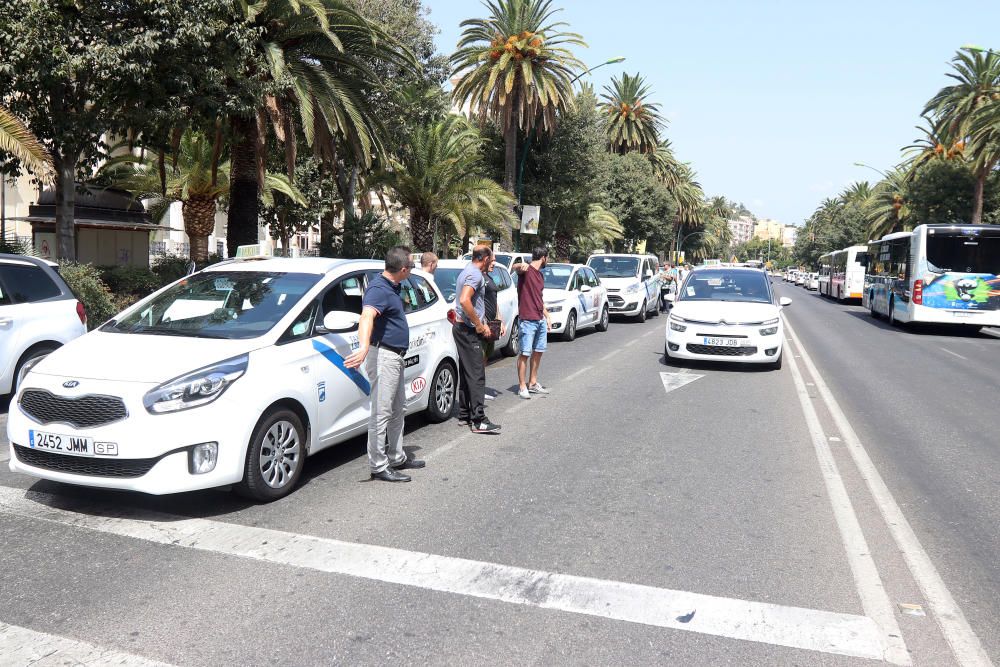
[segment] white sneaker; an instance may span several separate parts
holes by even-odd
[[[539,383],[534,383],[536,384],[530,386],[527,390],[531,393],[538,394],[548,394],[551,392]]]
[[[518,394],[519,397],[523,399],[531,399],[531,396],[528,389],[519,389]]]
[[[495,400],[496,396],[488,392],[484,394],[484,400]]]

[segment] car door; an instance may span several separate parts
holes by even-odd
[[[585,267],[583,271],[586,284],[591,288],[587,296],[593,309],[595,322],[599,320],[607,301],[607,292],[605,287],[601,284],[599,279],[591,268]]]
[[[515,316],[518,310],[517,293],[509,272],[504,268],[497,266],[489,275],[497,288],[497,303],[498,317],[504,324],[508,335],[501,338],[497,343],[499,347],[503,347],[509,338]]]
[[[578,329],[586,325],[591,320],[590,310],[585,299],[585,295],[582,291],[583,283],[583,274],[579,269],[575,269],[567,284],[567,299],[569,303],[573,304],[573,308],[577,311],[577,327]]]
[[[446,317],[441,317],[441,309],[434,307],[439,299],[438,294],[422,276],[412,274],[400,283],[400,293],[408,322],[410,341],[404,360],[404,379],[406,391],[406,411],[411,412],[423,404],[423,394],[430,383],[437,359],[434,353],[435,341],[446,335],[451,336],[451,326]]]

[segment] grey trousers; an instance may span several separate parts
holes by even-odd
[[[405,402],[404,377],[404,363],[402,355],[380,348],[371,348],[365,360],[367,373],[371,387],[371,410],[368,425],[368,438],[367,449],[371,472],[375,473],[383,471],[391,465],[399,465],[406,461],[406,455],[403,449],[404,406]]]

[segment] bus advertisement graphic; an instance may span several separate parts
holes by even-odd
[[[949,273],[929,280],[923,290],[923,305],[928,307],[967,310],[1000,310],[1000,278],[991,274],[963,274]]]

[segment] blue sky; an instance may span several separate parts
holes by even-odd
[[[834,196],[855,180],[879,180],[878,173],[852,164],[859,161],[884,170],[900,161],[900,149],[921,135],[915,129],[925,102],[947,82],[948,61],[964,43],[999,48],[1000,1],[850,0],[840,2],[703,0],[695,2],[556,0],[552,6],[564,8],[559,16],[590,45],[577,54],[589,66],[623,55],[625,63],[605,66],[588,76],[599,92],[614,74],[641,72],[652,86],[654,99],[670,122],[666,132],[680,158],[692,163],[706,192],[744,202],[756,215],[800,225],[826,196]],[[485,8],[474,0],[425,0],[432,21],[441,29],[436,42],[442,53],[454,51],[463,18],[487,16]]]

